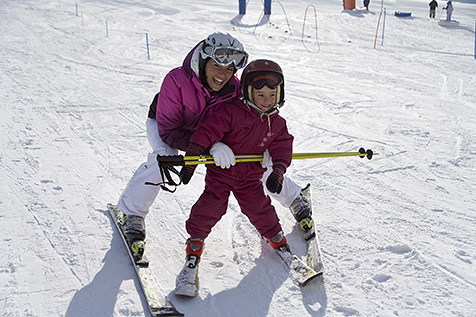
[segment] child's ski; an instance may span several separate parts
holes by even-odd
[[[296,255],[291,252],[288,245],[285,245],[275,250],[277,253],[291,270],[291,274],[294,282],[300,286],[304,286],[313,279],[319,275],[316,271],[315,271],[303,261],[296,256]]]

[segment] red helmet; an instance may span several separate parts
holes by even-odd
[[[284,102],[284,76],[281,67],[274,61],[263,59],[251,61],[244,69],[241,76],[241,89],[244,99],[253,102],[251,94],[251,88],[261,89],[265,85],[272,89],[277,88],[277,95],[276,106],[281,107]]]

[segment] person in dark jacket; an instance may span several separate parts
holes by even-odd
[[[280,66],[271,60],[254,60],[244,69],[241,79],[242,100],[235,99],[221,104],[193,134],[186,155],[204,155],[215,142],[222,142],[228,145],[236,155],[253,154],[263,154],[267,149],[272,159],[272,171],[265,183],[268,190],[272,193],[280,193],[286,168],[291,164],[293,136],[288,132],[285,119],[278,114],[278,108],[284,103],[284,78]],[[214,226],[226,212],[230,193],[233,193],[243,212],[261,235],[268,240],[273,248],[288,247],[275,209],[272,205],[269,196],[265,194],[261,179],[265,170],[260,162],[237,163],[228,169],[222,169],[212,164],[207,165],[204,191],[192,208],[185,226],[190,237],[187,241],[187,261],[184,269],[178,277],[191,278],[191,282],[197,281],[198,263],[202,254],[204,241]],[[182,295],[195,296],[198,288],[189,294],[187,290],[191,283],[182,282],[178,278],[176,293]],[[188,184],[197,165],[187,165],[181,171],[183,184]],[[186,273],[191,270],[195,272],[187,275]]]
[[[369,7],[370,0],[363,0],[364,7],[368,10],[367,11],[369,10],[368,6]]]
[[[438,4],[436,0],[432,0],[429,4],[430,8],[430,18],[435,18],[435,13],[436,9],[438,6]]]

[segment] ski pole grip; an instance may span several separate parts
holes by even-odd
[[[367,157],[370,161],[371,160],[373,155],[373,151],[369,149],[365,152],[367,153]]]
[[[177,155],[169,156],[157,155],[157,160],[159,164],[160,166],[160,164],[168,166],[184,166],[185,164],[183,155]]]
[[[361,158],[367,157],[369,160],[372,159],[373,155],[373,151],[369,149],[367,150],[363,149],[365,148],[360,148],[359,151],[362,155],[359,155],[360,159]]]

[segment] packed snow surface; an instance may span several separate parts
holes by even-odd
[[[475,35],[476,3],[472,0],[454,0],[453,18],[460,24],[439,25],[437,20],[445,18],[444,1],[440,1],[436,19],[429,19],[428,0],[395,0],[371,2],[367,12],[357,0],[357,10],[343,10],[341,0],[274,0],[269,20],[263,14],[262,1],[249,0],[246,15],[238,17],[238,1],[110,0],[0,0],[0,242],[0,316],[147,316],[145,302],[127,253],[105,207],[108,202],[115,203],[135,169],[145,160],[149,150],[145,129],[148,107],[168,71],[180,65],[191,47],[214,31],[228,32],[243,42],[252,59],[265,58],[277,61],[285,72],[287,101],[281,112],[295,138],[294,153],[357,151],[361,146],[379,153],[371,161],[354,157],[295,160],[287,174],[300,185],[312,184],[314,216],[325,263],[325,275],[303,289],[292,283],[287,268],[240,211],[235,199],[231,199],[227,215],[217,224],[207,240],[200,268],[200,293],[195,299],[181,299],[173,294],[175,279],[184,262],[185,220],[203,188],[205,168],[200,165],[189,185],[180,187],[174,194],[161,192],[147,218],[147,251],[151,266],[163,290],[185,316],[476,316],[476,82]],[[305,244],[289,210],[275,204],[290,245],[298,256],[305,256]],[[411,18],[396,17],[394,11],[411,12]]]

